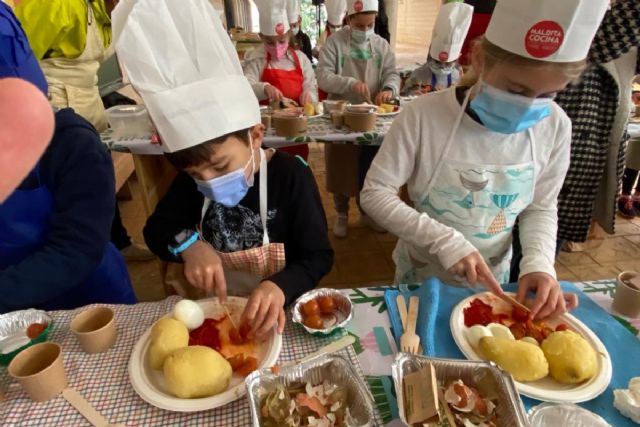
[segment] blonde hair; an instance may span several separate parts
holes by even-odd
[[[493,44],[484,37],[482,37],[474,42],[472,46],[472,54],[478,52],[483,55],[486,68],[489,69],[499,64],[506,63],[529,67],[548,67],[570,79],[572,83],[576,83],[579,79],[586,67],[586,60],[574,62],[561,63],[544,61],[527,58],[505,50]],[[459,86],[467,87],[471,87],[478,81],[479,77],[477,70],[470,66],[458,83]]]

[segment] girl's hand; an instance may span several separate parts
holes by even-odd
[[[300,100],[300,105],[303,106],[310,103],[313,103],[313,99],[310,93],[309,92],[305,92],[301,95]]]
[[[520,278],[518,290],[516,299],[524,305],[528,291],[536,291],[536,297],[531,308],[531,317],[535,319],[543,319],[549,317],[556,317],[568,311],[572,310],[578,306],[578,299],[576,294],[570,293],[563,293],[557,280],[545,273],[538,272],[528,274]]]
[[[226,300],[226,283],[222,263],[220,258],[212,247],[203,241],[197,241],[181,254],[184,262],[184,273],[185,277],[190,284],[198,288],[203,289],[209,294],[214,293],[223,304]]]
[[[378,105],[385,104],[392,100],[393,95],[392,91],[386,90],[382,90],[384,91],[379,92],[376,97],[375,100],[375,104]]]
[[[252,292],[242,315],[242,321],[246,322],[252,326],[252,331],[258,339],[264,339],[277,323],[277,332],[282,335],[285,325],[285,314],[284,310],[285,296],[283,292],[279,286],[273,282],[267,280],[260,283],[260,285]]]
[[[283,95],[281,91],[275,87],[270,84],[266,84],[264,87],[264,91],[270,102],[277,101],[282,101],[283,97]]]
[[[480,253],[476,251],[463,258],[452,266],[448,271],[452,274],[466,278],[467,282],[473,286],[477,285],[479,283],[483,285],[487,289],[495,294],[499,295],[503,293],[503,291],[500,285],[495,278]]]

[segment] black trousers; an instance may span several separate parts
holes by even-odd
[[[130,238],[125,228],[122,223],[121,217],[118,205],[116,200],[116,205],[114,217],[112,224],[111,233],[111,240],[118,250],[121,250],[131,245],[132,243]]]

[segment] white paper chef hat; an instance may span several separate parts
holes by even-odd
[[[287,0],[286,9],[289,23],[297,23],[300,16],[300,0]]]
[[[608,7],[610,0],[498,0],[485,36],[492,43],[508,51],[528,58],[553,62],[574,62],[586,58],[593,38]]]
[[[342,25],[347,9],[347,0],[325,0],[325,6],[327,14],[327,20],[331,25],[338,26]]]
[[[119,58],[133,86],[140,94],[161,137],[164,151],[173,152],[191,147],[226,134],[253,126],[260,123],[259,105],[248,81],[244,76],[239,60],[228,36],[222,26],[218,14],[207,0],[121,0],[111,16],[115,48]]]
[[[348,10],[348,15],[352,15],[357,13],[366,12],[378,12],[378,0],[347,0]]]
[[[261,34],[268,36],[278,36],[287,32],[290,28],[286,10],[285,0],[255,0],[259,15],[260,30]]]
[[[460,56],[461,50],[472,20],[473,10],[473,6],[463,3],[456,2],[442,5],[436,20],[434,27],[430,49],[429,53],[432,58],[444,62],[456,61]]]

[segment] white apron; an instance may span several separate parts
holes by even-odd
[[[97,73],[101,63],[113,53],[112,47],[105,49],[101,35],[90,4],[87,3],[87,33],[85,49],[78,58],[47,58],[40,61],[40,65],[45,75],[49,88],[49,101],[58,108],[73,108],[77,113],[90,122],[100,132],[106,130],[107,124],[105,110],[101,100],[97,83]]]
[[[266,154],[260,148],[260,175],[259,192],[260,214],[263,230],[263,241],[262,246],[230,253],[217,252],[222,261],[229,293],[233,295],[247,296],[266,278],[283,270],[286,264],[284,243],[271,243],[268,235],[267,222],[267,165]],[[205,199],[201,216],[203,220],[212,201]]]
[[[535,180],[535,147],[531,132],[527,130],[531,153],[531,161],[520,164],[506,165],[480,164],[449,157],[450,146],[456,141],[454,137],[464,115],[471,91],[469,90],[448,140],[422,199],[416,201],[416,209],[441,223],[458,230],[482,255],[499,283],[508,284],[511,258],[512,230],[518,215],[532,202]],[[393,255],[396,266],[395,283],[421,283],[428,277],[435,276],[449,284],[464,284],[464,279],[448,273],[440,264],[438,259],[428,255],[427,250],[399,240]]]
[[[358,170],[360,146],[351,144],[325,144],[326,182],[327,191],[345,196],[354,197],[359,194]],[[370,40],[368,44],[372,57],[368,60],[359,60],[352,58],[350,54],[342,54],[340,60],[343,64],[341,75],[345,77],[352,77],[367,83],[372,98],[380,89],[380,68],[381,60],[380,56],[373,48]],[[365,102],[365,98],[351,91],[341,95],[329,94],[328,98],[332,100],[338,99],[348,101],[353,104]]]

